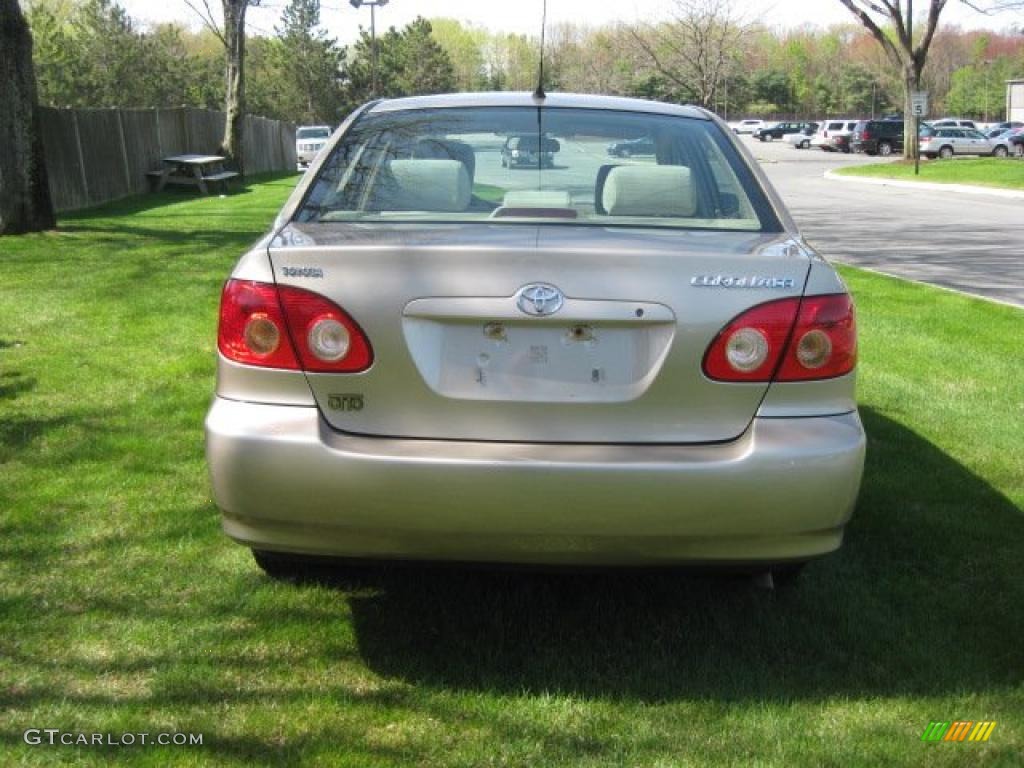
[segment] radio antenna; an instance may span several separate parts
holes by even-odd
[[[542,0],[543,5],[540,44],[539,71],[537,87],[533,94],[534,99],[542,100],[546,98],[546,94],[544,88],[544,65],[545,43],[546,17],[546,10],[547,0]]]

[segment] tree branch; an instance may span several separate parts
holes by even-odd
[[[183,0],[192,11],[197,14],[205,27],[215,35],[226,48],[227,44],[224,34],[213,14],[209,4],[209,0],[200,0],[202,6],[202,10],[190,0]]]
[[[896,47],[865,9],[859,7],[855,4],[855,0],[839,0],[861,23],[879,43],[892,63],[901,69],[906,63]],[[867,7],[883,16],[887,11],[871,2],[866,2]]]

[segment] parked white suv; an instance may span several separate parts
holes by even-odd
[[[331,128],[327,126],[299,126],[296,132],[296,150],[298,169],[302,170],[309,166],[319,152],[325,145],[331,134]]]
[[[760,119],[748,119],[728,124],[735,134],[751,134],[756,130],[765,126],[765,121]]]
[[[825,151],[840,151],[848,153],[851,151],[850,146],[852,132],[859,121],[848,119],[831,119],[823,122],[819,127],[818,132],[810,142],[811,146],[820,148]]]

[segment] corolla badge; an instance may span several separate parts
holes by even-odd
[[[518,292],[517,305],[524,313],[535,316],[547,316],[556,313],[564,305],[564,296],[560,290],[552,285],[544,283],[533,283],[525,286]]]
[[[796,288],[795,279],[791,277],[768,275],[751,275],[704,274],[693,276],[690,281],[691,286],[699,287],[733,289],[780,289],[787,290]]]

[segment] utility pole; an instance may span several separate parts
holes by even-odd
[[[374,99],[379,96],[379,79],[378,72],[379,68],[378,57],[378,49],[375,28],[375,11],[377,6],[384,7],[390,0],[349,0],[351,6],[358,9],[362,6],[369,6],[371,10],[371,77],[372,83],[371,87],[372,91],[371,95]]]
[[[919,176],[920,162],[919,135],[920,133],[920,117],[915,110],[914,121],[914,134],[911,140],[912,144],[915,163],[915,176]],[[907,12],[907,35],[910,42],[911,55],[913,55],[913,0],[907,0],[908,11]]]

